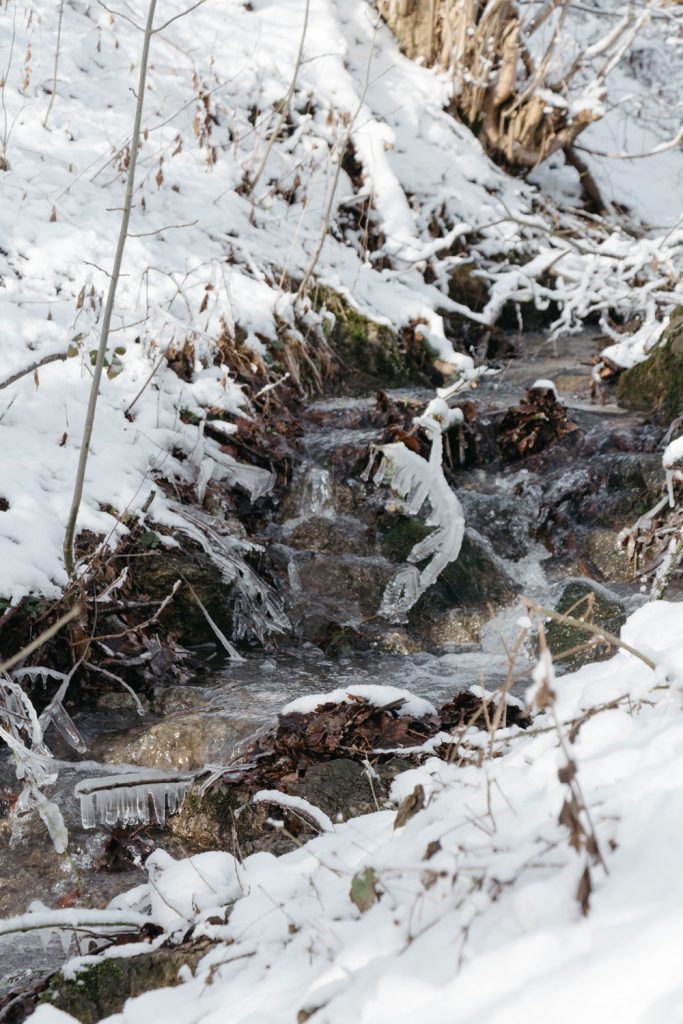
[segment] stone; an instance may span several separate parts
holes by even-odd
[[[566,584],[555,610],[603,627],[609,632],[618,636],[626,617],[624,606],[617,601],[609,598],[591,586],[589,581],[575,580]],[[546,641],[551,654],[555,657],[582,645],[586,646],[558,662],[558,667],[563,671],[573,671],[585,664],[611,657],[614,652],[612,646],[606,642],[591,643],[592,635],[569,624],[552,620],[546,626]],[[588,600],[589,595],[592,602],[592,614],[588,615]]]
[[[258,851],[266,851],[278,855],[288,852],[319,833],[319,829],[303,815],[276,803],[252,803],[252,790],[248,785],[222,782],[202,795],[196,788],[186,800],[178,813],[169,819],[169,827],[172,833],[193,849],[226,849],[239,858]],[[327,814],[333,821],[344,820],[375,811],[386,804],[389,784],[398,773],[410,765],[406,760],[395,758],[377,769],[379,777],[370,781],[363,765],[348,758],[338,758],[309,765],[302,778],[282,780],[281,789],[291,795],[302,797]],[[285,822],[285,831],[275,828],[268,822],[272,819]]]
[[[193,771],[209,763],[226,763],[236,744],[255,732],[260,723],[252,719],[234,719],[210,713],[173,713],[150,725],[143,725],[118,735],[106,734],[98,738],[90,747],[93,758],[103,763],[136,765],[163,770]]]
[[[326,331],[331,348],[343,363],[345,388],[355,382],[367,385],[369,380],[373,380],[385,386],[409,381],[408,362],[397,335],[387,326],[373,321],[356,310],[341,296],[327,287],[318,286],[314,294],[315,308],[332,313],[335,322],[327,324]]]
[[[54,974],[45,991],[38,998],[38,1003],[48,1003],[73,1016],[83,1024],[93,1024],[122,1010],[127,999],[154,989],[180,984],[179,971],[185,966],[193,970],[211,945],[205,940],[185,948],[161,949],[127,958],[105,958],[81,971],[75,978],[67,979],[60,973]]]
[[[683,413],[683,306],[678,306],[674,311],[658,345],[654,349],[647,359],[622,373],[617,384],[617,397],[620,404],[627,409],[655,412],[668,421]]]
[[[583,553],[585,558],[596,570],[602,580],[617,582],[631,582],[634,576],[630,562],[624,550],[618,544],[618,532],[607,529],[596,529],[589,532],[583,540]]]

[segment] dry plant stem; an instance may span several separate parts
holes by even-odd
[[[50,114],[56,97],[57,87],[58,70],[61,46],[61,41],[64,6],[64,0],[60,0],[58,16],[57,36],[54,62],[52,87],[50,99],[43,122],[43,126],[47,128]]]
[[[612,644],[628,652],[640,660],[654,671],[657,666],[652,660],[642,653],[611,633],[594,624],[584,622],[571,616],[554,611],[527,601],[527,608],[545,617],[558,621],[595,636],[601,636]]]
[[[32,924],[26,923],[12,927],[0,927],[0,934],[4,936],[29,932],[46,929],[67,928],[74,931],[79,931],[93,935],[92,928],[97,927],[96,923],[91,923],[78,925],[66,924],[59,924],[58,918],[59,910],[54,910],[55,921],[44,922]],[[125,928],[137,932],[141,926],[139,920],[126,919],[124,914],[119,921],[103,920],[100,927],[109,928]]]
[[[152,34],[156,0],[150,0],[142,50],[135,114],[124,202],[117,245],[103,318],[100,340],[87,409],[72,503],[67,523],[63,547],[65,564],[69,577],[73,577],[75,571],[74,546],[77,519],[82,498],[84,481],[92,434],[101,378],[110,330],[110,326],[128,231],[135,181],[135,173],[141,130],[141,123],[150,46]]]
[[[592,837],[595,846],[596,856],[606,875],[610,873],[603,856],[589,809],[578,780],[579,775],[575,774],[568,785],[575,790],[579,804],[585,815]],[[555,728],[565,757],[568,765],[575,765],[575,761],[570,750],[553,703],[551,710]]]
[[[308,26],[310,6],[310,0],[306,0],[304,14],[303,26],[293,72],[288,90],[280,106],[280,112],[276,126],[272,133],[258,167],[255,173],[248,183],[246,191],[248,195],[252,194],[265,169],[269,157],[273,147],[279,136],[281,130],[289,111],[302,61],[304,47]]]
[[[47,642],[65,625],[80,614],[82,610],[80,605],[76,604],[69,611],[17,653],[0,664],[0,673],[7,672],[17,664]]]

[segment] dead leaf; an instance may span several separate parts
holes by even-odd
[[[351,901],[354,903],[361,913],[364,913],[372,907],[379,899],[379,894],[377,889],[378,879],[376,874],[373,868],[369,867],[360,872],[356,873],[353,877],[349,893]]]
[[[394,829],[402,827],[417,813],[425,807],[425,795],[424,788],[421,784],[417,784],[412,793],[407,795],[401,802],[398,809],[394,823]]]

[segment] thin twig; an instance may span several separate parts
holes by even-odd
[[[5,660],[0,666],[0,673],[8,671],[25,658],[27,657],[46,643],[66,624],[78,616],[82,610],[80,604],[75,604],[67,613],[61,617],[51,626],[40,634],[25,647],[16,654]]]

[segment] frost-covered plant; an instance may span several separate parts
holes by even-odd
[[[56,803],[48,799],[43,790],[57,780],[58,771],[51,752],[44,742],[44,732],[50,721],[54,722],[71,745],[80,750],[84,749],[83,741],[61,703],[70,678],[46,670],[34,669],[33,672],[59,675],[63,680],[53,700],[39,717],[29,697],[20,685],[6,674],[0,675],[0,737],[8,747],[15,766],[16,777],[23,785],[14,809],[14,819],[16,824],[28,813],[36,810],[44,822],[57,853],[65,854],[68,843],[68,833],[62,814]]]
[[[380,614],[391,621],[400,622],[421,596],[436,580],[445,567],[458,557],[464,536],[465,522],[463,507],[446,480],[442,466],[443,432],[462,421],[462,410],[449,408],[446,398],[463,387],[460,382],[452,388],[442,392],[429,403],[423,414],[415,419],[415,423],[424,430],[432,444],[428,461],[399,442],[381,446],[382,460],[374,478],[376,483],[389,482],[392,488],[404,501],[406,514],[415,516],[427,501],[431,507],[425,523],[437,528],[412,548],[407,559],[410,564],[401,568],[388,583],[383,596]],[[427,563],[420,571],[416,566],[427,559]]]

